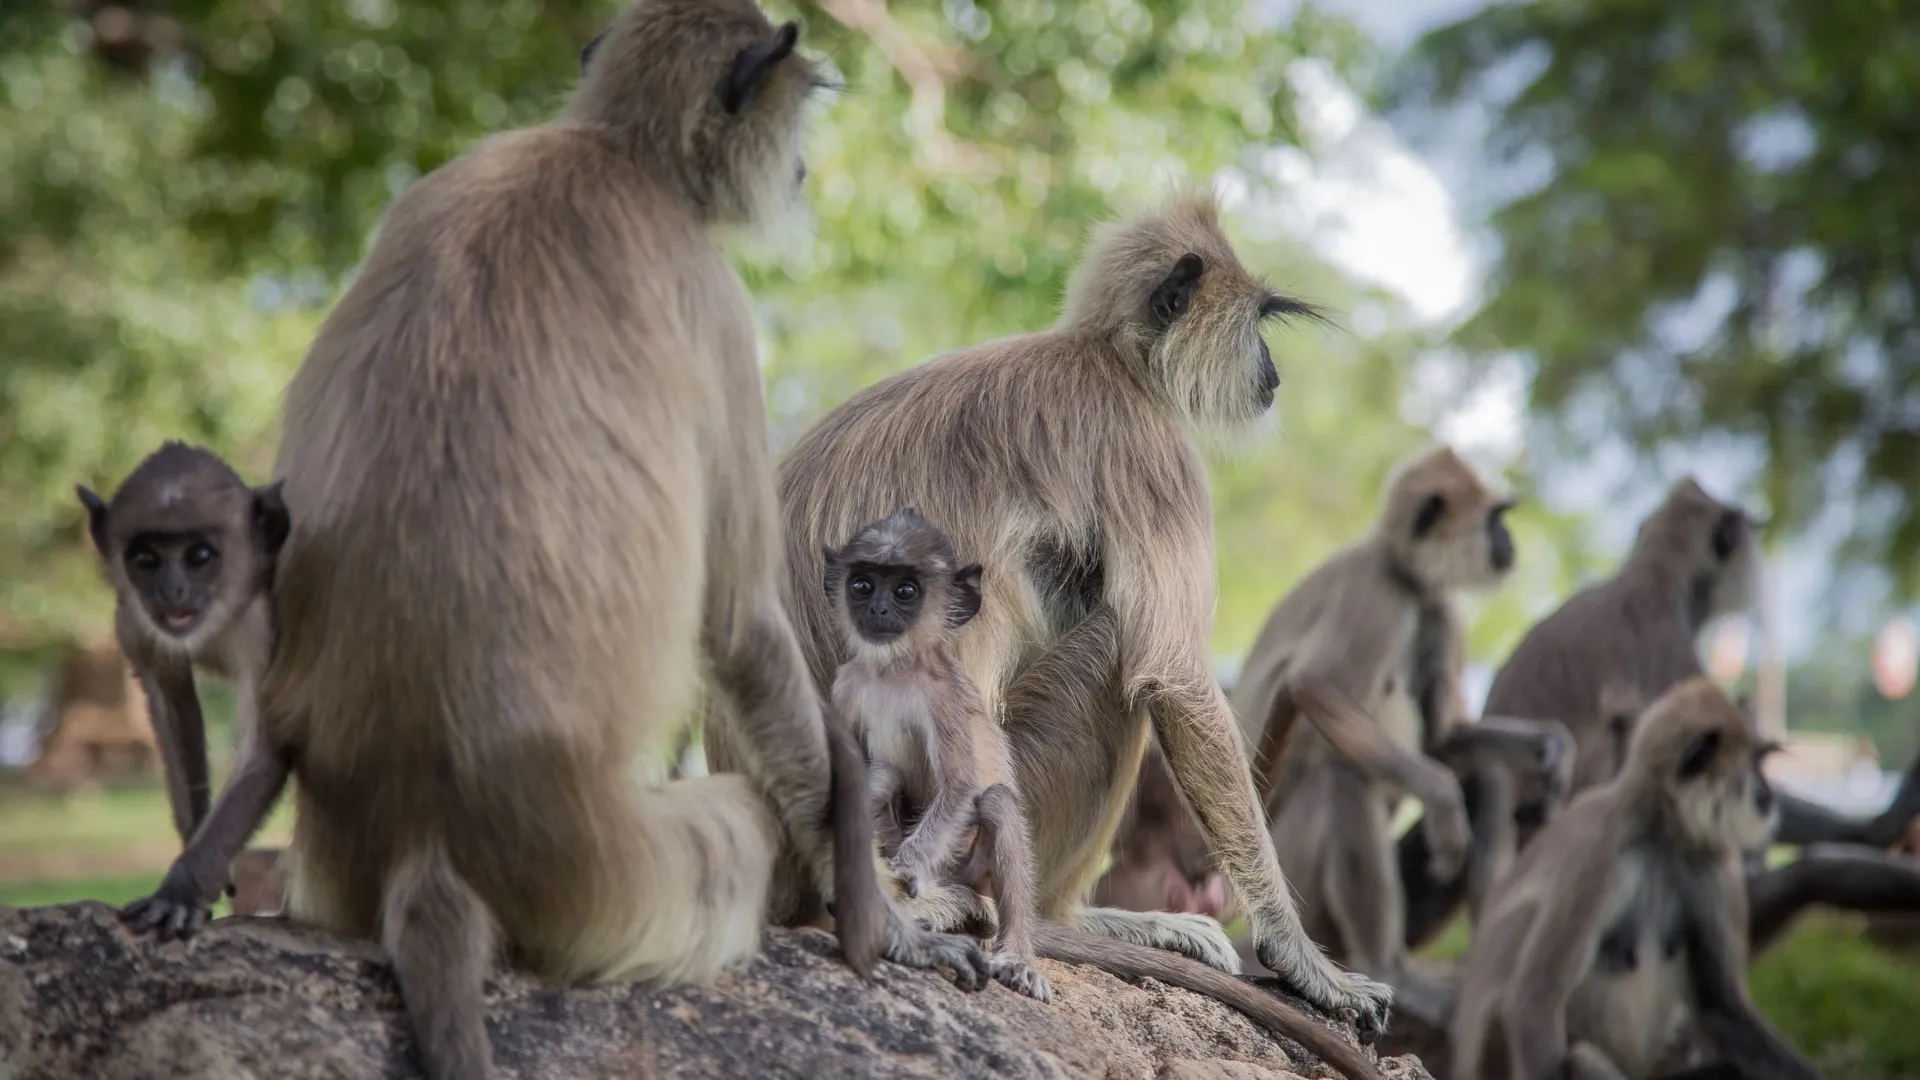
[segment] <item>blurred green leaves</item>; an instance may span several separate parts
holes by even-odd
[[[1852,502],[1858,552],[1884,562],[1910,594],[1920,583],[1920,283],[1920,150],[1920,9],[1892,1],[1823,5],[1770,0],[1734,5],[1538,0],[1493,6],[1428,36],[1399,74],[1394,96],[1405,106],[1447,105],[1488,96],[1497,99],[1492,144],[1498,158],[1547,177],[1503,205],[1492,219],[1503,247],[1484,306],[1458,336],[1472,350],[1524,349],[1537,361],[1533,403],[1565,417],[1590,400],[1611,411],[1609,427],[1641,446],[1726,433],[1768,449],[1768,490],[1777,529],[1791,529],[1829,502]]]

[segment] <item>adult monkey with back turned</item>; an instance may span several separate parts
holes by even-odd
[[[1560,720],[1578,741],[1574,792],[1609,779],[1621,767],[1638,712],[1676,683],[1704,673],[1695,641],[1711,618],[1746,609],[1759,567],[1753,524],[1741,507],[1712,498],[1689,476],[1678,481],[1641,526],[1625,562],[1612,576],[1578,592],[1526,634],[1494,678],[1485,706],[1487,713]],[[1750,868],[1748,890],[1756,946],[1765,942],[1801,909],[1815,902],[1862,910],[1907,909],[1920,889],[1920,871],[1909,862],[1866,851],[1834,852],[1813,848],[1796,862],[1776,869]],[[1920,762],[1915,762],[1891,807],[1870,822],[1850,822],[1795,796],[1780,794],[1778,843],[1801,844],[1840,841],[1885,847],[1920,809]],[[1437,932],[1456,907],[1461,889],[1426,875],[1413,859],[1403,857],[1402,870],[1412,908],[1425,918],[1408,928],[1409,939]],[[1521,823],[1521,843],[1532,835],[1533,822]],[[1415,848],[1420,838],[1410,835],[1402,848]]]
[[[1250,276],[1219,228],[1217,204],[1201,195],[1099,230],[1070,283],[1063,316],[1052,330],[1010,337],[933,359],[854,395],[803,437],[781,466],[780,491],[788,550],[788,600],[817,685],[825,690],[849,652],[820,584],[819,551],[902,504],[948,525],[956,550],[985,566],[983,612],[954,638],[955,653],[1013,744],[1014,773],[1031,823],[1042,915],[1123,940],[1178,949],[1232,972],[1240,966],[1224,933],[1211,918],[1082,908],[1111,840],[1152,723],[1184,801],[1192,808],[1253,923],[1258,955],[1301,997],[1327,1011],[1354,1008],[1363,1034],[1383,1027],[1391,989],[1330,962],[1303,932],[1264,827],[1231,713],[1210,670],[1206,650],[1214,599],[1213,545],[1207,477],[1190,429],[1250,422],[1270,407],[1279,379],[1259,329],[1267,318],[1311,311]]]
[[[751,318],[741,283],[708,236],[713,227],[762,223],[799,200],[801,109],[821,78],[795,50],[796,24],[775,28],[749,0],[640,0],[600,38],[574,97],[554,123],[488,138],[397,198],[356,278],[332,310],[288,391],[278,469],[296,516],[278,576],[279,647],[260,700],[266,737],[299,781],[288,890],[290,916],[385,944],[431,1078],[491,1076],[482,982],[498,948],[546,979],[701,979],[755,952],[782,850],[837,911],[843,952],[863,969],[876,955],[950,966],[977,986],[986,966],[976,943],[919,929],[881,895],[852,740],[824,717],[780,600],[775,508]],[[703,672],[733,708],[747,773],[643,786],[632,773],[696,707]]]

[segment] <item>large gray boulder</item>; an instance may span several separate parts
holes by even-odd
[[[831,935],[804,929],[768,931],[762,955],[744,970],[707,986],[660,992],[629,984],[557,990],[505,973],[488,984],[489,1028],[504,1078],[712,1077],[730,1080],[793,1077],[815,1080],[867,1077],[985,1078],[1080,1077],[1191,1080],[1271,1080],[1333,1074],[1223,1005],[1155,982],[1136,986],[1092,969],[1041,962],[1056,991],[1047,1006],[995,986],[963,993],[937,974],[882,964],[874,982],[864,983],[841,962]],[[128,933],[110,907],[86,902],[35,909],[0,908],[0,1080],[202,1078],[206,1080],[417,1077],[410,1034],[395,984],[378,948],[270,919],[232,918],[216,921],[189,942],[164,944]],[[1428,1078],[1417,1059],[1383,1060],[1383,1072],[1396,1080]]]

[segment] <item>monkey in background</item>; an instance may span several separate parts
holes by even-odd
[[[275,649],[275,630],[269,603],[276,561],[291,526],[279,483],[251,488],[217,454],[170,439],[139,463],[107,501],[83,485],[75,490],[88,515],[89,532],[115,596],[115,635],[145,694],[161,757],[171,813],[184,846],[209,813],[210,781],[203,712],[195,680],[195,666],[236,683],[236,726],[241,744],[235,772],[243,775],[257,750],[256,700],[259,682]],[[227,867],[222,863],[214,888],[227,884]]]
[[[875,826],[915,910],[939,925],[988,924],[998,940],[989,958],[992,975],[1009,988],[1044,1002],[1052,1000],[1052,985],[1033,964],[1035,954],[1099,967],[1124,978],[1148,977],[1215,997],[1304,1046],[1350,1077],[1377,1077],[1372,1062],[1302,1014],[1240,980],[1170,952],[1088,934],[1060,924],[1036,922],[1032,848],[1005,736],[981,707],[979,693],[952,656],[947,637],[979,614],[982,569],[977,563],[962,565],[945,533],[909,507],[861,528],[841,548],[824,547],[824,591],[842,618],[852,655],[836,675],[831,698],[868,750]],[[992,894],[992,911],[978,904],[980,889]]]
[[[482,984],[498,954],[551,983],[637,978],[669,983],[705,980],[755,953],[763,925],[809,894],[831,905],[845,958],[864,973],[878,958],[950,968],[963,985],[984,985],[986,960],[973,940],[925,931],[896,908],[879,886],[857,748],[811,686],[780,597],[778,531],[752,319],[743,285],[711,239],[715,229],[766,225],[800,204],[802,106],[825,80],[796,47],[798,24],[775,26],[748,0],[638,0],[599,38],[577,89],[555,122],[487,138],[403,191],[288,388],[277,470],[296,514],[275,593],[280,642],[261,689],[261,714],[273,759],[298,778],[286,908],[293,919],[381,942],[390,958],[429,1078],[494,1076]],[[744,774],[638,783],[634,766],[658,755],[707,692],[729,699]]]
[[[1642,1080],[1657,1074],[1664,1056],[1697,1032],[1739,1076],[1791,1080],[1818,1076],[1812,1067],[1761,1015],[1748,997],[1741,852],[1765,843],[1775,817],[1774,797],[1759,767],[1773,746],[1757,737],[1733,702],[1706,677],[1691,677],[1658,699],[1635,728],[1623,766],[1609,783],[1590,789],[1547,823],[1494,893],[1466,957],[1451,1032],[1453,1080],[1525,1080],[1563,1074],[1583,1080]]]
[[[1270,408],[1280,379],[1260,330],[1269,318],[1313,313],[1247,272],[1222,231],[1214,199],[1196,195],[1099,230],[1070,281],[1062,319],[1049,331],[1017,335],[943,355],[870,386],[827,414],[790,452],[779,470],[788,570],[786,597],[817,685],[825,690],[848,655],[846,640],[819,585],[819,548],[904,504],[949,527],[953,545],[985,566],[983,612],[953,637],[954,652],[1011,742],[1015,788],[1025,801],[1039,880],[1040,914],[1121,940],[1176,949],[1231,973],[1240,967],[1231,942],[1211,918],[1083,907],[1108,851],[1151,726],[1181,792],[1251,919],[1258,954],[1288,987],[1322,1010],[1354,1009],[1363,1033],[1383,1028],[1392,990],[1330,962],[1304,933],[1268,837],[1230,711],[1210,668],[1206,647],[1216,597],[1209,481],[1192,431],[1245,425]]]
[[[914,822],[892,847],[891,866],[913,899],[954,878],[969,892],[990,876],[998,928],[989,963],[993,977],[1011,989],[1045,1002],[1053,996],[1048,980],[1032,966],[1033,871],[1025,821],[1018,797],[1002,779],[1012,773],[1005,742],[982,708],[978,692],[954,659],[947,638],[976,615],[981,603],[979,564],[959,565],[947,536],[909,507],[860,529],[841,549],[825,548],[826,592],[843,616],[851,656],[836,676],[831,699],[867,752],[876,833],[890,835],[902,815]]]
[[[1299,894],[1308,932],[1351,966],[1396,985],[1396,1000],[1431,1022],[1445,1016],[1444,991],[1409,972],[1391,818],[1392,805],[1405,793],[1420,798],[1432,873],[1450,879],[1463,868],[1473,840],[1456,772],[1427,753],[1456,731],[1462,740],[1495,740],[1501,729],[1466,724],[1457,684],[1463,655],[1455,592],[1496,587],[1511,573],[1516,553],[1504,517],[1513,502],[1492,492],[1451,448],[1437,444],[1408,457],[1390,473],[1374,529],[1311,572],[1280,601],[1261,630],[1236,683],[1233,700],[1271,818],[1273,840]],[[1543,727],[1531,733],[1536,747],[1554,741]],[[1311,725],[1295,739],[1294,723],[1303,713]]]
[[[1575,793],[1612,777],[1622,766],[1639,711],[1676,684],[1704,673],[1696,639],[1713,618],[1746,610],[1756,590],[1759,561],[1754,524],[1744,508],[1712,498],[1692,477],[1682,477],[1640,527],[1628,556],[1614,575],[1581,590],[1528,631],[1496,674],[1484,708],[1488,714],[1555,719],[1565,723],[1578,744]],[[1822,903],[1858,911],[1906,908],[1914,891],[1915,868],[1879,853],[1808,849],[1800,862],[1772,870],[1752,864],[1747,888],[1755,931],[1777,931],[1809,904]],[[1778,794],[1779,820],[1775,842],[1794,844],[1848,842],[1883,847],[1920,811],[1920,761],[1915,761],[1891,807],[1868,822],[1853,822],[1789,793]],[[1407,866],[1406,891],[1428,912],[1450,912],[1453,889]],[[1537,825],[1522,820],[1519,839],[1525,845]]]

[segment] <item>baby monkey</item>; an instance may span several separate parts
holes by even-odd
[[[837,671],[832,699],[866,749],[877,835],[908,895],[932,904],[940,891],[957,887],[992,895],[999,923],[989,970],[1005,986],[1044,1002],[1051,999],[1050,983],[1032,964],[1033,874],[1027,829],[1020,801],[1008,781],[1013,771],[1006,741],[985,710],[980,693],[953,655],[949,637],[978,613],[981,603],[981,565],[960,566],[948,536],[910,507],[860,529],[840,550],[824,547],[826,595],[842,619],[852,657]],[[913,825],[902,835],[901,820]]]
[[[83,485],[75,490],[88,515],[90,534],[116,596],[116,637],[147,697],[176,829],[188,847],[210,811],[210,784],[203,714],[195,680],[195,666],[235,682],[241,751],[234,775],[243,776],[256,754],[255,690],[275,646],[269,598],[277,556],[291,524],[277,482],[258,489],[249,487],[223,459],[203,449],[170,439],[136,467],[107,501]],[[225,864],[200,867],[205,886],[217,895],[228,869]]]

